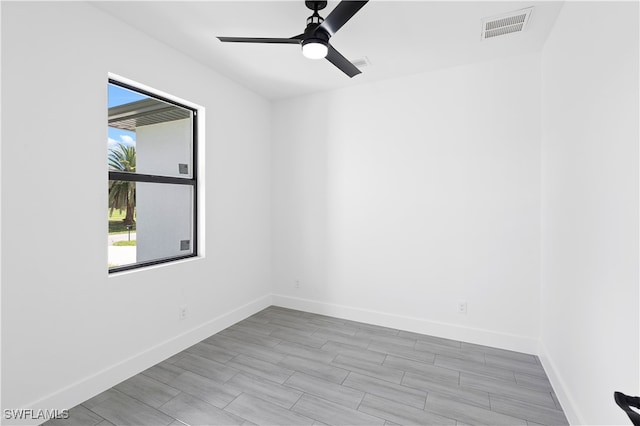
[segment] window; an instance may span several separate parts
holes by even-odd
[[[179,103],[111,79],[108,85],[108,224],[108,269],[110,273],[197,256],[197,137],[197,110]]]

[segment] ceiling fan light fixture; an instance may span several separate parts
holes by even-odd
[[[302,52],[305,57],[309,59],[321,59],[326,57],[328,53],[328,43],[320,39],[314,39],[307,39],[302,42]]]

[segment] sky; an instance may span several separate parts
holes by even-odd
[[[145,96],[113,84],[108,84],[108,107],[117,106],[148,98]],[[108,127],[108,147],[109,149],[120,143],[127,145],[135,145],[135,132]]]

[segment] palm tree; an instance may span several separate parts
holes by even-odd
[[[121,210],[126,207],[126,214],[123,221],[125,225],[135,225],[134,215],[136,194],[136,189],[135,182],[123,181],[110,181],[109,188],[109,202],[110,214],[115,209]],[[121,143],[114,148],[109,149],[108,161],[110,169],[125,172],[136,172],[136,151],[134,146],[128,146]]]

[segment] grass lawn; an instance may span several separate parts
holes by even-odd
[[[136,246],[136,240],[133,240],[129,241],[117,241],[113,243],[113,246]]]
[[[123,222],[126,212],[125,210],[120,211],[114,208],[113,213],[109,215],[110,211],[108,209],[108,217],[109,229],[108,234],[118,234],[127,233],[128,231],[126,227]],[[131,230],[133,233],[135,230],[135,226]]]

